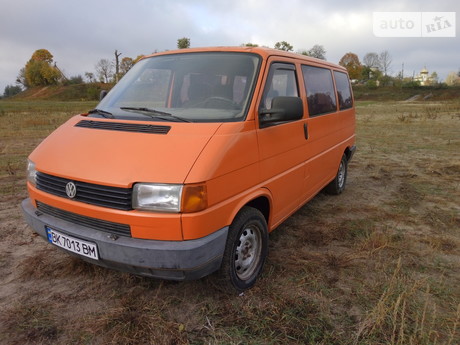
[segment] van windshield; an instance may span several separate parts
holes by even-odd
[[[260,59],[257,55],[248,53],[216,52],[205,52],[201,53],[186,53],[156,56],[144,59],[136,63],[133,67],[97,106],[97,111],[91,112],[90,117],[102,117],[104,112],[111,113],[114,118],[163,121],[204,122],[240,121],[245,118],[249,103],[254,87]]]

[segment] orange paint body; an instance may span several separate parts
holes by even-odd
[[[244,54],[251,57],[254,64],[253,78],[218,74],[220,86],[228,86],[230,80],[234,103],[247,101],[241,113],[233,119],[205,121],[180,122],[151,119],[147,117],[129,118],[128,109],[125,117],[106,118],[85,114],[74,116],[43,141],[29,157],[38,172],[69,180],[104,186],[131,189],[137,183],[152,183],[186,185],[201,184],[206,186],[206,207],[198,212],[160,212],[131,209],[120,210],[91,204],[41,190],[29,182],[27,187],[34,206],[37,201],[66,212],[110,222],[130,225],[132,238],[167,241],[184,241],[202,238],[230,225],[241,208],[247,204],[259,205],[267,220],[269,232],[274,229],[334,179],[343,154],[351,158],[355,143],[355,113],[350,85],[349,105],[341,108],[339,91],[336,82],[337,76],[348,78],[344,68],[324,61],[271,49],[238,47],[234,48],[209,48],[160,53],[143,59],[149,59],[211,53]],[[336,109],[314,116],[309,113],[309,86],[302,66],[316,67],[331,74],[334,87],[328,97],[336,102]],[[301,98],[303,112],[298,119],[263,124],[262,110],[269,101],[269,83],[280,96]],[[174,110],[175,104],[188,102],[191,94],[184,91],[187,85],[205,78],[193,73],[182,80],[183,89],[179,89],[178,71],[168,77],[172,79],[163,95],[162,111]],[[96,129],[75,126],[84,119],[109,124],[159,126],[169,126],[168,134],[149,134],[132,131]],[[312,89],[312,99],[320,99],[323,92]],[[205,102],[225,102],[219,97],[212,97]],[[208,108],[202,114],[213,113]],[[251,80],[251,88],[245,90]]]

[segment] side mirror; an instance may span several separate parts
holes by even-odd
[[[100,94],[99,101],[103,101],[102,100],[108,93],[108,91],[106,90],[101,90]]]
[[[271,109],[262,109],[259,111],[260,121],[261,126],[265,127],[277,124],[284,122],[297,120],[303,118],[303,103],[301,98],[299,97],[279,96],[272,99],[272,105]]]

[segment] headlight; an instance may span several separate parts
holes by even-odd
[[[207,207],[207,192],[206,185],[202,184],[183,185],[173,184],[138,183],[134,185],[132,203],[134,209],[149,211],[180,213],[178,212],[188,213],[201,211]]]
[[[31,162],[33,161],[28,160],[27,169],[27,180],[34,186],[36,186],[36,174],[35,163]]]
[[[183,185],[163,184],[159,184],[139,183],[134,185],[133,196],[133,208],[141,210],[168,212],[180,212],[182,189]]]

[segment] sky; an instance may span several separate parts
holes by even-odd
[[[186,37],[190,39],[192,47],[215,46],[237,46],[248,42],[272,48],[278,41],[286,41],[293,46],[295,52],[309,49],[317,43],[326,49],[326,60],[337,63],[345,53],[353,52],[362,60],[366,53],[388,51],[392,59],[389,74],[396,76],[403,68],[405,76],[413,76],[426,66],[430,73],[435,71],[442,81],[451,72],[458,72],[460,68],[460,22],[457,18],[460,11],[460,2],[456,0],[362,0],[352,1],[334,0],[325,2],[302,0],[94,0],[70,1],[66,0],[0,0],[0,95],[7,85],[14,85],[17,75],[37,49],[46,49],[51,52],[57,65],[68,78],[79,75],[84,76],[85,72],[95,72],[95,65],[101,58],[113,60],[115,49],[122,54],[120,58],[137,56],[154,52],[175,49],[179,38]],[[454,12],[454,23],[449,18],[451,26],[456,28],[452,37],[378,37],[373,33],[374,12]]]

